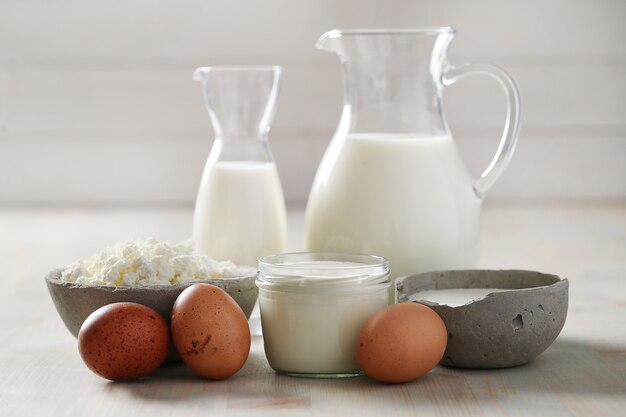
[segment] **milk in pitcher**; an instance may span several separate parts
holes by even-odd
[[[336,153],[330,152],[323,161],[314,184],[306,215],[306,241],[308,250],[376,254],[389,259],[392,277],[432,270],[466,267],[474,262],[479,223],[464,220],[479,217],[480,201],[472,189],[473,179],[466,170],[450,136],[435,136],[374,133],[347,135],[340,151]]]

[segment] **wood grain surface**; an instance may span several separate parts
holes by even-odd
[[[110,383],[89,372],[80,359],[75,340],[64,327],[53,306],[43,282],[44,272],[94,252],[111,243],[133,237],[154,236],[160,239],[182,239],[189,235],[191,208],[44,209],[16,207],[0,209],[0,310],[3,321],[0,331],[0,417],[76,416],[284,416],[540,416],[626,416],[626,205],[601,206],[597,205],[498,205],[485,207],[480,267],[495,268],[526,268],[559,274],[570,279],[570,311],[564,330],[553,346],[529,365],[503,370],[460,370],[440,367],[415,382],[397,385],[380,384],[365,377],[336,380],[308,380],[279,375],[270,369],[264,356],[261,336],[254,336],[251,354],[244,368],[232,378],[219,382],[202,380],[182,365],[165,366],[149,377],[132,383]],[[290,210],[290,249],[302,249],[303,210]]]

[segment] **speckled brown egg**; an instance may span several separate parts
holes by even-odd
[[[124,381],[136,379],[149,374],[161,365],[167,357],[170,347],[170,337],[168,325],[161,315],[148,307],[140,304],[127,302],[120,302],[104,306],[93,312],[82,325],[78,334],[79,352],[86,365],[94,372],[104,378],[115,381]]]
[[[190,286],[181,293],[175,303],[172,311],[171,328],[174,345],[184,363],[201,376],[211,379],[225,379],[239,371],[247,359],[250,350],[251,338],[247,319],[238,304],[222,289],[212,285],[203,283]]]
[[[363,371],[370,377],[383,382],[396,383],[411,381],[421,376],[434,368],[442,358],[447,344],[447,332],[444,322],[435,311],[423,305],[414,303],[402,303],[393,305],[379,311],[369,318],[361,330],[356,342],[355,351],[356,358]]]

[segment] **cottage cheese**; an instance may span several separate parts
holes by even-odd
[[[124,287],[130,287],[150,285],[171,285],[214,278],[224,278],[235,277],[255,273],[254,268],[246,267],[238,267],[230,261],[217,261],[210,257],[196,252],[193,242],[189,240],[175,244],[171,242],[160,242],[154,239],[125,241],[108,247],[87,259],[77,261],[63,271],[61,280],[78,284],[89,285]]]

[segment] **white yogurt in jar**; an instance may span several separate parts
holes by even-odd
[[[259,289],[259,301],[266,357],[271,367],[280,372],[298,376],[332,377],[358,375],[360,371],[354,355],[355,341],[360,330],[369,317],[382,308],[386,307],[388,301],[389,271],[385,258],[364,255],[309,253],[279,255],[263,258],[259,264],[259,276],[257,282]]]

